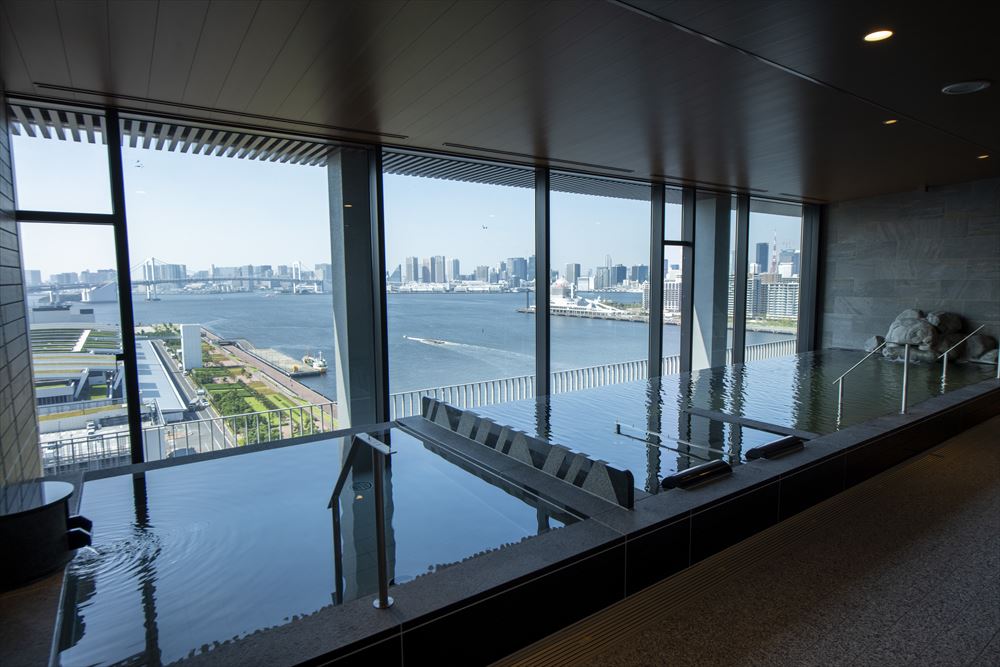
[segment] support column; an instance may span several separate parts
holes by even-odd
[[[693,187],[685,187],[682,191],[682,220],[681,239],[689,244],[683,248],[682,261],[683,269],[681,291],[681,318],[679,371],[684,372],[690,372],[692,368],[693,312],[694,273],[696,268],[694,251],[695,241],[695,222],[696,192]]]
[[[803,204],[801,263],[799,280],[800,284],[800,300],[797,343],[797,353],[818,349],[817,333],[818,303],[818,274],[820,223],[820,206],[816,204]]]
[[[551,394],[550,340],[549,317],[550,289],[550,171],[546,168],[538,168],[535,173],[535,364],[536,398]]]
[[[692,370],[726,365],[727,342],[730,212],[731,194],[698,193],[696,198],[694,222],[697,241],[694,248],[694,281],[692,318],[693,322],[692,339]]]
[[[384,226],[382,192],[381,153],[375,148],[341,147],[332,152],[327,161],[329,185],[333,308],[337,391],[337,426],[343,428],[383,422],[388,419],[388,371],[386,337],[386,306],[384,260]]]
[[[664,250],[665,184],[656,183],[651,186],[651,214],[650,239],[648,325],[648,378],[662,377],[663,302],[664,278]]]
[[[121,337],[123,352],[121,356],[125,375],[125,395],[128,406],[128,420],[132,464],[146,461],[142,428],[142,406],[138,386],[138,370],[131,279],[131,264],[129,254],[121,145],[121,129],[117,110],[111,108],[106,112],[107,148],[116,257],[116,265]]]
[[[732,363],[737,365],[745,362],[746,318],[748,270],[749,219],[750,199],[749,195],[742,194],[737,196],[737,217],[734,271],[733,322],[733,337],[732,346],[733,352]]]

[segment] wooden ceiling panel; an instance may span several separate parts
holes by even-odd
[[[244,111],[296,26],[301,20],[308,3],[304,0],[268,0],[260,4],[224,83],[210,106],[221,109]]]
[[[416,136],[433,133],[441,127],[456,132],[463,123],[473,122],[515,95],[514,89],[530,90],[534,92],[531,105],[536,112],[546,106],[550,97],[546,85],[553,55],[579,44],[587,42],[602,26],[603,16],[586,10],[590,7],[583,3],[572,3],[572,11],[567,13],[561,5],[555,4],[548,5],[524,32],[511,36],[506,49],[492,50],[476,69],[463,73],[462,82],[467,84],[450,95],[440,92],[432,99],[419,120],[403,128],[404,132]],[[596,3],[597,9],[603,9],[603,3]],[[585,53],[592,53],[594,49],[588,48]]]
[[[0,6],[0,69],[0,82],[9,89],[30,92],[34,91],[33,81],[27,69],[26,64],[17,45],[17,39],[10,24],[5,7]]]
[[[257,4],[238,0],[214,0],[209,7],[200,36],[196,53],[184,89],[182,103],[210,106],[222,87],[244,40],[246,33],[257,10]]]
[[[111,68],[108,50],[108,23],[107,4],[104,0],[62,1],[56,3],[72,87],[94,90],[103,90],[110,86],[111,79]]]
[[[174,0],[159,4],[151,68],[149,75],[149,92],[147,96],[154,99],[173,101],[182,101],[184,92],[200,40],[210,4],[207,0]]]
[[[471,79],[464,73],[476,70],[477,64],[488,59],[487,53],[511,44],[510,36],[526,29],[545,3],[532,3],[526,6],[515,6],[502,2],[496,3],[487,20],[481,20],[440,51],[434,59],[389,92],[381,102],[380,112],[387,126],[403,129],[415,118],[420,109],[426,108],[427,101],[449,97]],[[510,47],[507,59],[515,54],[515,49]]]
[[[376,38],[370,41],[354,56],[347,68],[335,62],[329,81],[322,95],[309,107],[301,118],[313,122],[328,123],[356,127],[373,111],[378,111],[373,104],[373,87],[375,78],[387,76],[389,68],[403,66],[402,55],[413,43],[425,38],[426,33],[444,16],[452,3],[442,2],[408,2],[383,26]],[[374,3],[375,11],[382,8],[379,3]]]
[[[112,0],[108,4],[109,46],[108,50],[111,76],[110,87],[116,92],[134,96],[149,97],[149,77],[156,32],[157,14],[158,4],[153,0]],[[47,83],[48,79],[38,79]]]
[[[836,3],[774,2],[766,0],[655,0],[547,2],[422,0],[306,1],[179,0],[174,2],[91,2],[2,0],[2,75],[10,91],[96,101],[119,101],[124,106],[170,111],[194,117],[347,137],[387,138],[399,145],[606,173],[766,190],[768,194],[836,200],[1000,174],[1000,159],[975,160],[975,154],[1000,150],[1000,46],[990,37],[997,6],[954,0],[947,13],[893,0],[848,0]],[[940,95],[940,85],[951,79],[983,77],[999,83],[987,93],[957,99]],[[877,25],[890,25],[898,35],[882,45],[863,44],[859,35]],[[902,120],[892,127],[881,125],[888,112]],[[97,90],[97,97],[79,93],[78,88]],[[359,135],[347,128],[377,132]]]
[[[328,39],[332,26],[347,26],[356,7],[353,3],[337,2],[314,2],[310,3],[271,66],[262,78],[260,84],[245,108],[247,112],[271,116],[275,114],[310,67],[329,45]]]
[[[51,0],[39,1],[23,1],[5,3],[5,11],[15,37],[15,44],[25,64],[32,81],[52,81],[65,86],[72,86],[67,59],[62,40],[60,23],[55,3]]]
[[[372,77],[366,88],[356,93],[355,98],[366,97],[366,104],[358,108],[367,115],[357,117],[357,123],[372,125],[378,122],[379,117],[392,117],[400,110],[413,104],[414,82],[421,80],[421,74],[430,73],[431,77],[438,78],[453,64],[444,60],[443,56],[449,48],[485,23],[491,24],[500,2],[477,2],[456,3],[430,23],[424,33],[404,50],[394,57],[393,61]],[[400,89],[407,86],[411,94],[402,98],[391,96]]]
[[[786,3],[746,2],[741,0],[707,3],[687,1],[625,0],[630,4],[703,32],[843,90],[1000,151],[1000,81],[996,80],[1000,46],[995,34],[1000,21],[1000,3],[975,0],[957,0],[944,7],[939,3],[917,3],[900,0],[873,2],[865,0],[841,0],[836,3],[801,3],[797,8]],[[947,96],[939,92],[945,83],[978,78],[994,79],[994,88],[983,94],[964,97]],[[891,28],[896,34],[884,43],[864,43],[863,35],[878,27]]]

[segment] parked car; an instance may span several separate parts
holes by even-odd
[[[193,448],[179,448],[167,453],[167,459],[190,455],[197,454],[197,450]]]

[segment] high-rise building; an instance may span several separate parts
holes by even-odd
[[[799,281],[795,279],[786,280],[782,279],[766,285],[766,317],[771,318],[794,319],[798,317],[799,309]]]
[[[415,282],[420,282],[420,267],[418,257],[406,257],[403,266],[403,276],[404,282],[410,283]]]
[[[402,281],[402,265],[397,265],[393,271],[388,274],[387,279],[387,283],[399,285]]]
[[[79,279],[79,275],[75,272],[63,272],[50,275],[50,282],[59,285],[75,284],[80,282]]]
[[[431,259],[431,277],[430,282],[435,283],[442,283],[447,281],[445,269],[446,260],[444,256],[433,256]]]
[[[476,267],[475,276],[476,280],[482,282],[490,282],[490,274],[491,270],[489,266],[481,265]]]
[[[628,279],[632,281],[641,283],[648,281],[649,271],[649,265],[633,265],[629,270],[629,274]]]
[[[755,262],[757,264],[759,273],[766,273],[770,265],[769,252],[769,244],[765,242],[756,243]]]
[[[42,283],[41,272],[40,270],[26,269],[25,272],[25,279],[26,285],[31,286],[39,285]]]
[[[606,289],[612,286],[611,279],[611,267],[602,266],[597,268],[594,275],[594,282],[593,287],[595,290],[600,289]]]
[[[565,276],[566,280],[571,283],[575,283],[580,276],[580,263],[569,263],[566,265]]]
[[[531,255],[528,259],[527,266],[528,280],[535,281],[536,264],[535,255]]]
[[[450,273],[448,277],[449,281],[455,282],[461,280],[460,265],[460,259],[453,258],[450,262]]]
[[[527,259],[522,257],[514,257],[507,260],[508,277],[523,280],[527,279],[528,273]]]
[[[428,283],[432,282],[432,264],[430,258],[421,259],[420,276],[419,282],[424,283]]]
[[[609,271],[610,279],[610,286],[622,285],[628,277],[628,270],[626,266],[621,264],[611,266]]]
[[[681,303],[682,281],[679,279],[666,279],[664,282],[664,313],[677,313],[681,311]]]

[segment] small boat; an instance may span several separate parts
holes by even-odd
[[[328,364],[320,351],[315,357],[307,355],[302,358],[303,363],[318,371],[324,372],[328,369]]]

